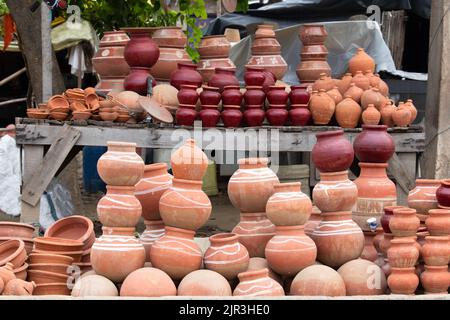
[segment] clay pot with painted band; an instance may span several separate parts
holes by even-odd
[[[399,208],[394,210],[394,216],[390,219],[389,223],[389,227],[394,236],[398,237],[402,237],[415,236],[418,229],[420,225],[420,221],[416,214],[416,210],[408,208]]]
[[[107,194],[99,200],[97,207],[97,214],[101,223],[105,226],[110,227],[134,227],[138,223],[142,213],[142,208],[141,204],[134,194],[135,190],[135,186],[117,186],[107,185]]]
[[[283,296],[285,295],[283,287],[276,281],[269,277],[269,270],[266,268],[260,270],[243,272],[238,275],[239,281],[238,285],[233,292],[233,296]]]
[[[391,240],[389,250],[388,248],[387,255],[391,267],[398,268],[410,268],[415,266],[418,260],[419,256],[419,250],[414,246],[415,242],[413,239],[405,237],[407,238],[398,238]]]
[[[174,152],[171,157],[171,161],[172,171],[175,178],[180,179],[201,181],[206,172],[208,164],[208,159],[206,155],[196,144],[195,139],[187,139],[185,143]]]
[[[144,246],[146,254],[146,262],[151,262],[150,258],[151,248],[154,242],[161,238],[165,234],[164,224],[162,220],[155,220],[149,221],[148,219],[144,221],[146,228],[139,238],[142,245]]]
[[[426,179],[417,179],[415,188],[409,192],[408,197],[408,206],[411,208],[416,209],[418,215],[421,220],[425,220],[428,215],[430,209],[438,209],[438,204],[436,196],[436,192],[440,185],[440,180]]]

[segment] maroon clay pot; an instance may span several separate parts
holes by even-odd
[[[450,207],[450,179],[444,179],[441,181],[441,185],[436,191],[436,197],[439,205],[443,207]]]
[[[219,92],[219,88],[215,87],[203,86],[203,90],[200,94],[200,101],[202,105],[219,105],[221,99],[221,95]]]
[[[264,92],[262,87],[254,86],[248,86],[244,96],[245,103],[248,105],[263,105],[265,101],[266,94]]]
[[[180,104],[176,112],[175,116],[177,125],[179,125],[192,126],[197,117],[197,112],[195,108],[195,105],[186,105]]]
[[[307,85],[294,85],[296,86],[291,86],[291,91],[289,94],[291,105],[298,104],[308,104],[310,98],[310,94],[307,90]]]
[[[239,127],[242,120],[243,116],[242,112],[240,110],[240,106],[238,105],[223,105],[223,110],[221,114],[221,116],[223,123],[225,127],[233,127],[231,128]]]
[[[255,85],[258,86],[262,86],[265,93],[269,92],[269,87],[275,85],[276,80],[277,80],[275,76],[272,72],[265,69],[261,67],[251,66],[246,66],[246,73],[249,72],[259,72],[263,74],[264,76],[264,82],[260,85]],[[246,86],[253,86],[249,83],[248,85],[246,82]],[[245,73],[244,75],[244,82],[245,80]]]
[[[202,109],[199,113],[199,117],[202,122],[202,127],[215,127],[217,124],[220,118],[220,113],[218,110],[218,106],[216,105],[202,105]]]
[[[202,84],[202,77],[197,70],[197,65],[188,63],[178,63],[178,68],[172,72],[170,79],[170,84],[180,90],[182,84],[195,85],[198,89]]]
[[[130,37],[130,40],[125,47],[124,52],[124,57],[127,63],[131,67],[142,67],[151,68],[158,60],[160,53],[159,48],[155,41],[152,40],[150,36],[150,28],[122,28],[122,30],[128,33]]]
[[[344,131],[341,129],[339,130],[323,132],[316,134],[317,141],[312,150],[312,160],[319,171],[324,172],[335,172],[347,170],[352,164],[354,157],[354,152],[351,144],[344,136]]]
[[[197,87],[193,85],[189,85],[183,84],[180,87],[180,89],[177,94],[177,97],[180,104],[196,105],[199,96],[198,95],[197,90],[196,92]]]
[[[311,119],[311,113],[306,104],[294,105],[295,104],[291,105],[291,111],[290,109],[289,114],[290,124],[293,126],[305,126],[309,124]]]
[[[239,82],[235,75],[235,69],[225,68],[215,68],[215,72],[208,82],[208,86],[217,87],[219,88],[219,92],[223,91],[225,86],[227,86],[232,85],[239,86]]]
[[[251,127],[256,126],[261,126],[264,120],[265,116],[265,111],[261,109],[261,105],[249,105],[248,104],[247,109],[244,113],[244,118],[247,125]]]
[[[274,105],[286,105],[287,102],[289,97],[289,93],[285,91],[285,87],[281,86],[270,86],[267,95],[266,94],[269,104]]]
[[[123,86],[126,91],[133,91],[141,95],[147,96],[148,78],[152,78],[152,88],[157,84],[149,72],[149,68],[139,67],[131,67],[129,75],[124,80]]]
[[[222,99],[222,104],[225,105],[241,105],[243,99],[243,95],[240,90],[240,86],[225,86],[223,91],[221,95]]]
[[[390,220],[393,216],[393,211],[396,209],[401,208],[405,208],[402,206],[387,206],[383,208],[384,212],[380,220],[380,222],[384,232],[387,233],[392,233],[389,227],[389,222]]]
[[[355,139],[353,145],[356,157],[362,162],[375,163],[385,163],[390,159],[395,151],[395,144],[393,138],[387,132],[387,125],[362,125],[363,130]]]
[[[289,114],[285,107],[285,105],[270,105],[268,110],[266,111],[266,115],[267,119],[272,126],[283,126],[286,122],[288,118]]]
[[[266,77],[264,73],[264,69],[263,68],[251,67],[246,67],[246,70],[244,74],[244,79],[246,86],[263,86]]]

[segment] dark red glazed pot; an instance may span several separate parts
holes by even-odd
[[[285,91],[285,87],[281,86],[270,86],[266,96],[270,105],[286,105],[287,102],[289,97],[289,93]]]
[[[286,109],[285,105],[281,104],[283,105],[271,105],[269,106],[269,110],[266,111],[266,116],[269,123],[273,126],[283,126],[286,122],[288,118],[289,114],[287,110]]]
[[[240,105],[223,105],[223,110],[221,114],[221,116],[224,126],[227,127],[235,128],[240,126],[243,116],[242,112],[240,110]]]
[[[197,70],[197,65],[188,63],[178,63],[178,68],[172,72],[170,79],[170,84],[180,90],[181,83],[182,84],[195,85],[198,89],[202,84],[202,77]]]
[[[265,118],[265,111],[261,109],[261,105],[248,105],[246,110],[244,113],[244,119],[248,126],[252,127],[255,126],[261,126]]]
[[[150,68],[138,67],[131,67],[130,72],[124,81],[123,85],[125,90],[129,91],[133,91],[141,95],[147,96],[148,77],[152,77],[152,86],[156,85],[155,81],[149,72]]]
[[[194,85],[181,84],[180,89],[177,94],[177,97],[180,104],[195,105],[197,104],[198,98],[197,87]]]
[[[225,86],[223,91],[221,95],[222,99],[222,104],[225,105],[241,105],[243,99],[243,95],[241,91],[239,86]]]
[[[389,227],[389,222],[390,220],[393,216],[393,212],[395,209],[402,208],[406,208],[403,206],[387,206],[383,208],[384,212],[380,220],[380,222],[384,232],[387,233],[392,233]]]
[[[219,88],[219,92],[223,91],[225,86],[231,86],[229,85],[239,86],[239,82],[235,75],[235,69],[225,68],[215,68],[215,72],[208,82],[208,86],[217,87]]]
[[[261,72],[264,76],[264,80],[262,84],[263,85],[255,85],[258,86],[262,86],[265,93],[269,92],[269,87],[275,85],[276,81],[277,80],[275,76],[271,71],[267,71],[267,70],[261,67],[255,67],[247,66],[246,68],[246,72]],[[246,83],[246,86],[252,86],[249,82],[249,84]],[[245,80],[245,73],[244,75],[244,82]]]
[[[450,179],[444,179],[441,181],[441,185],[436,191],[436,197],[439,205],[445,207],[450,207]]]
[[[253,67],[246,67],[246,70],[244,74],[244,79],[246,86],[263,86],[265,81],[266,75],[264,74],[264,70],[263,68]]]
[[[312,161],[320,172],[335,172],[347,170],[352,164],[354,157],[354,153],[353,148],[349,140],[344,137],[344,132],[341,128],[340,130],[330,131],[323,132],[316,134],[317,141],[312,150]]]
[[[291,105],[298,104],[308,104],[310,97],[310,95],[307,90],[307,85],[294,85],[296,86],[291,86],[291,91],[289,94]]]
[[[195,109],[195,105],[186,105],[180,104],[176,112],[175,116],[177,125],[193,126],[195,120],[196,120],[197,116],[197,112]]]
[[[265,101],[266,95],[262,89],[262,87],[254,86],[248,86],[244,96],[245,103],[248,105],[263,105]]]
[[[219,105],[221,99],[221,95],[219,92],[219,88],[215,87],[203,86],[203,90],[200,94],[200,101],[202,105]]]
[[[311,113],[309,109],[307,104],[303,104],[297,105],[293,104],[295,105],[291,105],[291,110],[289,110],[289,117],[291,125],[296,126],[304,126],[308,125],[311,119]]]
[[[217,124],[220,118],[220,113],[218,110],[218,105],[202,105],[202,109],[199,113],[199,117],[202,122],[202,126],[205,127],[215,127]]]
[[[158,60],[160,53],[159,48],[155,41],[151,40],[150,33],[151,28],[122,28],[122,30],[128,33],[130,40],[125,47],[124,52],[124,57],[127,63],[131,67],[142,67],[151,68]]]
[[[395,144],[393,139],[390,134],[387,133],[387,125],[362,125],[363,130],[355,139],[353,145],[356,157],[362,162],[377,163],[385,163],[390,159],[395,151]]]

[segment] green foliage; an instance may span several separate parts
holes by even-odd
[[[239,0],[237,1],[236,12],[247,12],[249,7],[248,0]]]
[[[6,4],[6,1],[4,0],[0,0],[0,16],[2,16],[7,13],[9,13],[9,10]]]

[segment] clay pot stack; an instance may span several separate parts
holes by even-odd
[[[198,48],[198,51],[200,55],[200,60],[198,64],[198,70],[202,76],[203,82],[208,83],[213,76],[216,68],[227,69],[235,71],[236,67],[229,57],[229,52],[231,48],[230,44],[224,35],[212,35],[203,37]]]
[[[389,247],[390,249],[391,241],[394,237],[389,226],[389,222],[393,215],[394,210],[400,208],[406,208],[403,206],[385,206],[383,209],[383,214],[380,219],[381,226],[383,230],[382,238],[380,239],[379,246],[379,251],[380,255],[379,264],[382,268],[386,276],[389,276],[391,272],[391,266],[390,266],[387,254]],[[375,248],[377,246],[374,241]]]
[[[296,86],[291,86],[291,90],[289,94],[290,105],[289,116],[289,121],[290,125],[295,126],[305,126],[310,124],[311,118],[311,112],[309,106],[310,95],[307,89],[307,85],[298,85]]]
[[[343,135],[343,130],[335,130],[316,134],[317,142],[312,151],[312,161],[320,173],[321,180],[313,189],[313,202],[321,212],[322,219],[312,233],[312,237],[317,247],[317,259],[322,263],[333,268],[337,268],[349,261],[360,257],[364,247],[364,237],[360,227],[351,220],[351,211],[357,200],[358,192],[356,185],[348,179],[348,169],[353,162],[354,152],[351,144]]]
[[[246,108],[243,114],[246,125],[250,127],[257,127],[262,125],[265,119],[266,114],[264,110],[264,106],[266,98],[266,94],[263,89],[263,86],[250,86],[246,85],[246,91],[244,94],[244,99],[246,106]]]
[[[23,274],[14,274],[14,264],[11,262],[7,262],[6,264],[0,267],[0,295],[11,296],[30,296],[33,294],[33,290],[36,288],[36,284],[33,282],[29,282],[25,281],[26,276],[26,272]]]
[[[6,265],[10,263],[12,266],[12,272],[14,273],[15,277],[24,280],[27,278],[27,273],[28,265],[26,262],[28,258],[27,252],[25,248],[25,244],[23,240],[17,239],[13,239],[3,242],[0,246],[0,267]]]
[[[101,179],[106,183],[107,192],[105,196],[101,198],[97,205],[98,218],[103,225],[102,229],[103,233],[101,237],[97,238],[91,249],[91,259],[92,267],[96,274],[101,275],[116,283],[120,283],[132,272],[144,266],[145,260],[145,248],[135,236],[135,227],[142,215],[142,205],[135,195],[135,186],[143,177],[145,165],[142,159],[136,152],[136,143],[108,141],[108,151],[99,158],[97,165],[97,170]]]
[[[429,215],[430,210],[438,208],[438,202],[436,196],[436,192],[441,184],[441,180],[429,179],[417,179],[416,182],[415,188],[410,191],[407,198],[408,202],[408,207],[416,209],[417,215],[421,221],[421,225],[424,225],[426,220]]]
[[[288,119],[289,115],[287,108],[287,103],[289,98],[289,94],[286,90],[284,86],[270,86],[267,95],[267,99],[269,104],[268,109],[266,112],[266,116],[268,121],[271,126],[281,126],[285,125]]]
[[[163,193],[159,201],[159,212],[165,226],[165,234],[153,243],[150,254],[152,266],[165,272],[174,280],[181,280],[189,273],[201,268],[203,257],[202,251],[194,240],[195,232],[208,221],[212,208],[209,198],[202,190],[202,179],[206,172],[208,164],[208,159],[201,149],[196,145],[194,139],[188,139],[185,144],[175,151],[171,157],[171,164],[173,175],[172,185]]]
[[[224,127],[239,127],[241,123],[243,118],[243,114],[241,110],[241,106],[243,98],[243,95],[240,90],[240,86],[225,86],[223,91],[221,95],[222,103],[222,108],[221,117]]]
[[[196,85],[186,84],[181,84],[177,96],[179,102],[179,106],[176,112],[175,117],[177,125],[193,126],[194,122],[198,117],[198,113],[196,110],[196,105],[199,98]]]
[[[202,126],[207,128],[214,127],[218,124],[219,120],[220,120],[221,114],[219,110],[219,106],[221,99],[220,88],[217,87],[203,86],[203,89],[199,96],[201,104],[201,110],[199,113],[199,117],[202,122]]]
[[[252,55],[246,66],[256,66],[261,67],[272,73],[276,79],[282,79],[287,70],[287,65],[284,59],[281,55],[281,47],[276,38],[275,32],[273,30],[273,25],[258,25],[252,45],[251,52],[252,50]]]
[[[13,239],[18,239],[23,241],[25,245],[25,249],[28,256],[32,251],[34,244],[34,240],[33,240],[35,228],[30,224],[14,222],[4,221],[0,221],[0,244]]]

